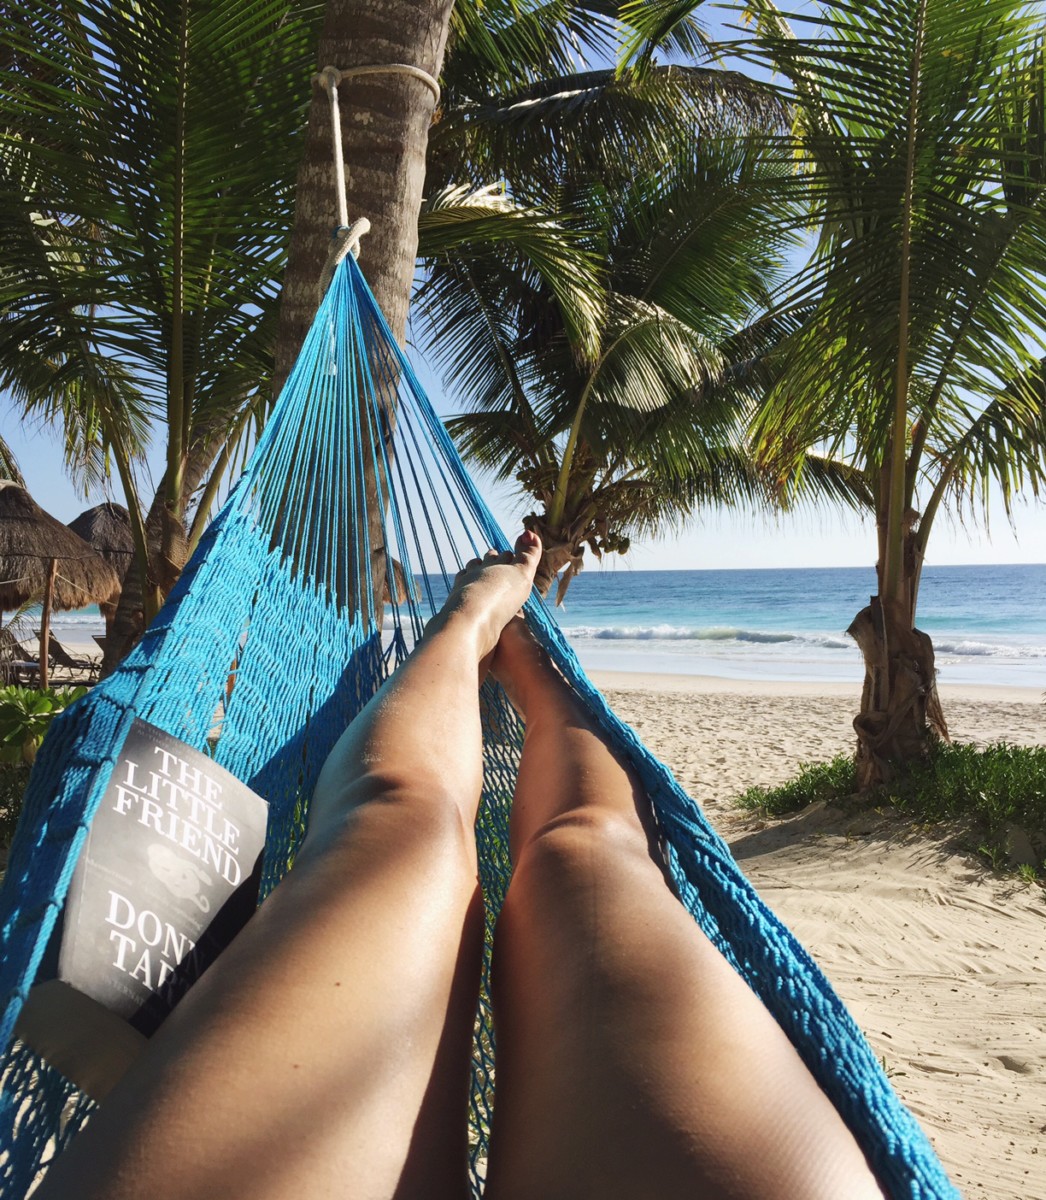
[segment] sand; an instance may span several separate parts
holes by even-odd
[[[748,785],[785,782],[803,762],[822,761],[851,748],[857,689],[843,685],[738,682],[694,677],[593,673],[612,705],[672,770],[727,840],[753,885],[812,952],[856,1017],[901,1097],[918,1116],[962,1195],[1000,1200],[1046,1200],[1046,890],[992,873],[939,832],[920,832],[890,816],[820,808],[787,821],[765,822],[735,809],[731,800]],[[1046,744],[1046,712],[1041,695],[1030,689],[945,688],[941,696],[955,740]]]

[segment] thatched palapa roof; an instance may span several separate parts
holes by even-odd
[[[109,601],[119,592],[120,582],[115,571],[86,542],[41,508],[23,488],[6,481],[0,481],[0,609],[10,610],[41,597],[45,588],[51,559],[58,560],[53,598],[54,607],[67,610]]]
[[[113,567],[122,579],[134,556],[135,551],[128,511],[124,506],[109,501],[85,511],[69,524],[68,528],[90,545],[101,557]]]

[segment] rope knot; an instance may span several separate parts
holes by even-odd
[[[337,267],[350,252],[358,260],[360,248],[360,239],[371,230],[371,222],[366,217],[358,219],[350,225],[338,225],[331,234],[331,246],[318,283],[318,297],[321,302],[326,293]]]

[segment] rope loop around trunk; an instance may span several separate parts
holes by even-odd
[[[321,274],[318,289],[320,300],[326,292],[337,266],[349,252],[359,258],[360,238],[372,228],[368,219],[362,218],[350,224],[348,212],[347,189],[342,141],[340,107],[338,87],[344,80],[355,77],[378,74],[397,74],[410,76],[425,84],[433,94],[435,104],[439,104],[440,90],[438,82],[423,69],[409,64],[393,63],[363,65],[342,69],[327,65],[313,77],[314,85],[321,86],[327,92],[331,107],[333,180],[338,208],[338,224],[333,233],[331,249]]]

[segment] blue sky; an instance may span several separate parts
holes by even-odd
[[[873,564],[876,555],[874,521],[825,509],[822,513],[800,513],[775,519],[743,512],[713,511],[658,539],[636,542],[624,558],[612,554],[606,559],[607,569],[670,569],[861,566]],[[940,515],[930,538],[928,560],[929,564],[1046,563],[1046,505],[1021,502],[1015,513],[1015,531],[1011,528],[996,494],[989,529],[982,523],[965,527],[949,516]],[[506,493],[495,494],[486,481],[480,480],[482,490],[505,528],[510,530],[531,507]],[[586,568],[596,568],[591,558]]]
[[[626,557],[608,556],[608,569],[676,569],[841,566],[866,566],[875,560],[874,527],[871,521],[826,510],[818,514],[800,513],[775,520],[746,513],[712,512],[661,538],[635,544]],[[939,518],[930,543],[930,564],[1046,562],[1046,504],[1022,501],[1015,514],[1015,530],[1011,530],[996,496],[989,531],[981,524],[964,528],[947,516]],[[110,497],[99,491],[84,500],[64,475],[60,437],[37,421],[26,423],[6,396],[0,408],[0,432],[15,453],[32,494],[43,507],[65,523],[75,518],[83,509],[108,498],[123,500],[116,480]],[[496,490],[481,478],[481,489],[507,531],[516,527],[529,506],[506,489]],[[448,406],[434,394],[437,409],[445,413]],[[425,386],[433,387],[432,375],[422,370]],[[158,447],[155,464],[156,478],[161,470]]]

